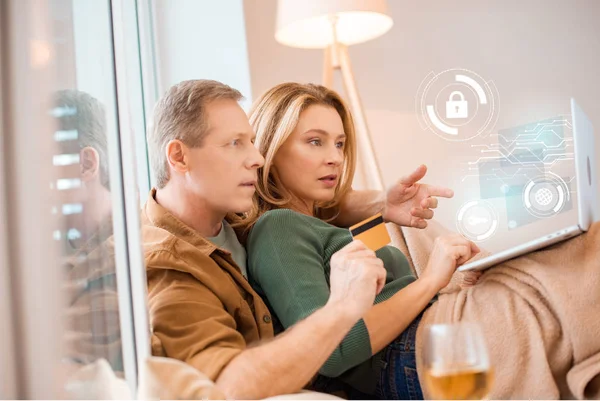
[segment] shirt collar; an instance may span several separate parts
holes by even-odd
[[[178,238],[191,244],[197,248],[203,253],[209,256],[217,249],[217,246],[203,237],[195,230],[188,226],[172,214],[162,206],[156,202],[156,188],[153,188],[150,192],[148,199],[144,207],[144,212],[145,216],[152,225],[163,229],[169,232]]]

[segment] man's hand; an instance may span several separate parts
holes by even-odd
[[[344,339],[350,330],[365,313],[373,308],[375,297],[385,285],[386,271],[381,260],[359,240],[354,240],[331,257],[330,296],[327,304],[270,341],[263,341],[260,345],[247,347],[229,363],[217,379],[217,386],[223,390],[227,399],[263,399],[277,395],[296,393],[311,380]],[[387,312],[384,321],[389,317]]]
[[[376,254],[359,240],[355,240],[331,256],[330,295],[328,303],[334,305],[340,305],[344,313],[356,321],[362,317],[373,305],[376,295],[380,293],[385,284],[386,272],[381,259],[377,258]]]
[[[392,222],[402,226],[413,227],[422,229],[428,226],[426,220],[431,219],[434,214],[433,210],[438,206],[438,201],[437,197],[451,198],[454,194],[452,190],[448,188],[433,186],[417,182],[425,176],[427,169],[426,165],[421,165],[414,172],[407,176],[400,179],[397,184],[390,188],[387,192],[382,213],[384,220],[388,222]]]

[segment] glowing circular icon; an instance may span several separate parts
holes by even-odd
[[[535,217],[544,218],[553,216],[561,212],[570,196],[569,188],[564,180],[556,174],[549,172],[548,175],[538,177],[531,180],[527,183],[523,192],[523,203],[527,211]]]
[[[487,240],[495,233],[498,227],[498,216],[493,206],[488,202],[481,200],[475,200],[466,203],[460,208],[457,214],[457,228],[460,233],[467,238],[475,242],[479,242]]]
[[[547,206],[551,203],[554,198],[552,191],[547,188],[541,188],[536,191],[536,192],[534,196],[534,200],[539,204],[543,206]]]
[[[466,141],[493,130],[499,115],[499,94],[493,81],[487,81],[475,72],[465,69],[455,68],[438,73],[430,72],[420,84],[416,98],[416,110],[422,130],[428,130],[448,141]]]

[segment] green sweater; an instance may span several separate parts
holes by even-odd
[[[285,330],[315,312],[326,304],[330,295],[329,282],[331,256],[353,240],[348,230],[336,227],[316,218],[308,216],[286,209],[281,209],[265,213],[254,226],[249,236],[247,247],[250,282],[267,303]],[[362,318],[350,331],[328,359],[319,372],[325,376],[334,377],[372,358],[369,334]],[[375,303],[384,301],[415,280],[406,258],[397,248],[386,246],[375,253],[383,262],[388,272],[385,287],[376,298]]]

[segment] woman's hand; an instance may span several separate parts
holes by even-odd
[[[466,271],[468,272],[464,272],[462,279],[459,285],[462,289],[468,288],[474,286],[479,280],[483,273],[480,271]]]
[[[403,226],[419,228],[424,228],[428,225],[426,221],[434,217],[434,210],[438,205],[438,197],[450,198],[454,195],[452,190],[448,188],[433,186],[417,182],[425,176],[427,169],[426,165],[421,165],[414,172],[407,176],[400,179],[397,184],[392,187],[387,191],[382,214],[385,221],[394,223]]]
[[[480,251],[479,247],[474,243],[457,234],[452,234],[437,237],[426,268],[420,278],[430,281],[438,291],[447,286],[455,270],[470,259]]]

